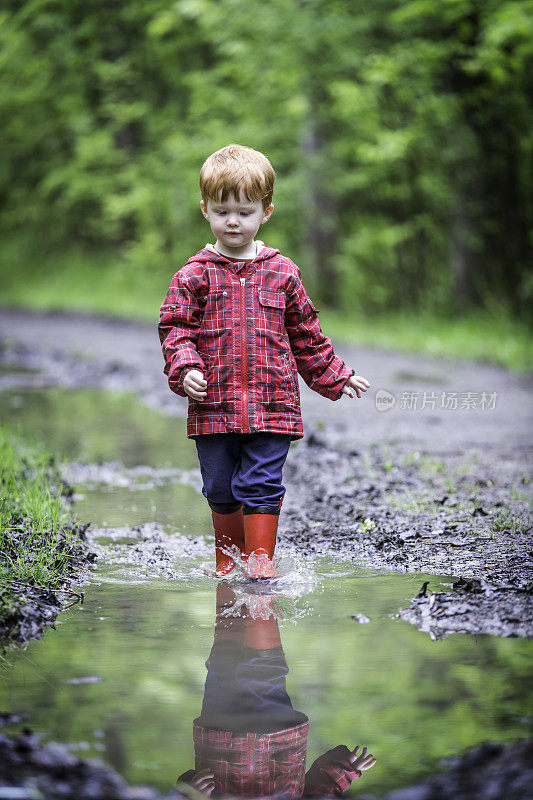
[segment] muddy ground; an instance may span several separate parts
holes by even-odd
[[[312,392],[300,381],[306,438],[291,447],[284,474],[287,491],[280,523],[280,543],[318,554],[333,553],[377,568],[451,576],[458,582],[452,593],[432,593],[430,584],[400,615],[436,639],[456,631],[513,636],[532,636],[533,628],[531,593],[533,570],[533,542],[531,538],[533,375],[516,375],[499,366],[341,345],[335,349],[351,367],[370,381],[371,388],[362,399],[344,397],[335,404]],[[155,325],[75,313],[44,313],[4,309],[0,317],[0,363],[11,369],[0,374],[0,389],[47,386],[91,387],[136,393],[145,404],[171,416],[186,416],[188,402],[170,392],[162,371],[163,362]]]
[[[88,526],[72,521],[63,527],[56,537],[54,552],[62,560],[66,558],[69,563],[69,572],[59,582],[57,587],[52,589],[32,583],[14,581],[8,586],[10,611],[0,615],[0,656],[4,655],[11,647],[18,647],[35,638],[40,638],[46,627],[53,627],[59,613],[67,607],[83,602],[84,596],[82,591],[72,589],[73,585],[83,583],[87,572],[87,566],[96,559],[96,554],[90,549],[84,537]],[[18,530],[10,530],[11,539],[18,535],[26,535],[21,525]],[[37,533],[33,540],[33,546],[37,549],[42,546],[42,540]],[[3,542],[3,554],[9,555],[9,545]],[[0,599],[4,588],[0,587]]]
[[[148,787],[129,787],[123,778],[112,769],[97,759],[83,759],[73,754],[66,745],[53,742],[41,744],[40,735],[25,727],[22,733],[15,735],[0,734],[0,788],[0,797],[10,800],[179,800],[184,796],[175,789],[164,796]],[[18,723],[20,719],[14,715],[0,714],[0,727]]]

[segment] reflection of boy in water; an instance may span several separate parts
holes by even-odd
[[[286,689],[287,666],[281,644],[277,620],[272,608],[273,596],[251,596],[248,603],[237,616],[223,616],[236,599],[227,581],[218,585],[214,643],[207,664],[207,674],[201,715],[193,722],[193,737],[195,752],[195,769],[184,773],[178,780],[188,783],[204,794],[213,796],[234,795],[249,797],[283,795],[287,797],[340,795],[362,771],[371,768],[377,760],[363,748],[362,755],[357,756],[358,747],[351,751],[343,744],[319,757],[305,775],[306,748],[309,722],[305,714],[294,710]]]

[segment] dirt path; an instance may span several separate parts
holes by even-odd
[[[362,400],[345,398],[333,404],[300,384],[306,438],[290,451],[286,471],[287,493],[280,536],[298,547],[364,560],[376,567],[450,575],[464,579],[455,592],[444,597],[427,592],[404,615],[435,638],[460,630],[505,635],[530,635],[533,631],[530,588],[533,571],[530,511],[533,415],[533,376],[517,376],[502,368],[454,360],[338,345],[337,352],[371,383],[371,389]],[[186,416],[187,403],[168,390],[155,325],[86,315],[5,310],[0,313],[1,360],[5,364],[28,368],[29,373],[0,372],[0,389],[43,385],[96,386],[109,390],[134,391],[148,405],[170,415]]]

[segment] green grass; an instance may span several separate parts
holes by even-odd
[[[178,266],[169,265],[167,272],[150,270],[130,264],[120,256],[114,257],[111,253],[89,254],[80,251],[73,251],[59,256],[43,256],[40,260],[38,269],[31,268],[13,271],[4,262],[5,254],[0,255],[0,277],[2,281],[2,304],[42,310],[62,309],[149,320],[155,320],[171,279]]]
[[[443,318],[429,312],[419,312],[412,314],[401,312],[365,318],[355,313],[351,315],[329,310],[320,311],[321,326],[332,339],[362,346],[372,346],[407,352],[414,352],[504,366],[519,373],[530,372],[533,368],[533,349],[531,331],[526,322],[516,319],[506,310],[496,308],[451,318]]]
[[[156,268],[130,263],[119,253],[90,253],[74,249],[59,255],[45,254],[31,255],[17,242],[7,242],[0,252],[0,278],[3,304],[42,310],[63,309],[155,321],[172,276],[181,264]],[[518,320],[505,308],[495,305],[491,308],[462,316],[443,317],[431,312],[408,313],[403,311],[371,315],[322,308],[320,315],[322,327],[335,341],[362,346],[370,346],[499,364],[518,372],[533,370],[533,349],[531,331],[526,321]]]
[[[24,604],[26,591],[34,588],[57,589],[70,571],[69,557],[77,537],[68,523],[69,518],[60,498],[60,477],[54,458],[44,451],[36,444],[28,445],[5,428],[0,428],[0,626]]]
[[[512,487],[510,495],[513,500],[524,502],[533,507],[533,495],[529,492],[523,491]]]
[[[437,458],[429,457],[422,457],[419,461],[419,466],[420,470],[426,473],[430,474],[437,473],[441,473],[445,471],[445,465],[443,461]]]
[[[515,516],[509,509],[502,509],[492,521],[492,531],[496,533],[503,532],[510,534],[525,534],[531,529],[532,519],[526,516],[522,517]]]

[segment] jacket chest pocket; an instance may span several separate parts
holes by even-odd
[[[201,333],[207,338],[214,336],[219,335],[227,330],[227,324],[226,313],[228,298],[228,292],[225,290],[217,290],[206,295],[202,329]]]
[[[284,330],[284,318],[286,297],[282,290],[259,288],[258,293],[258,302],[257,331],[264,334],[281,334]]]

